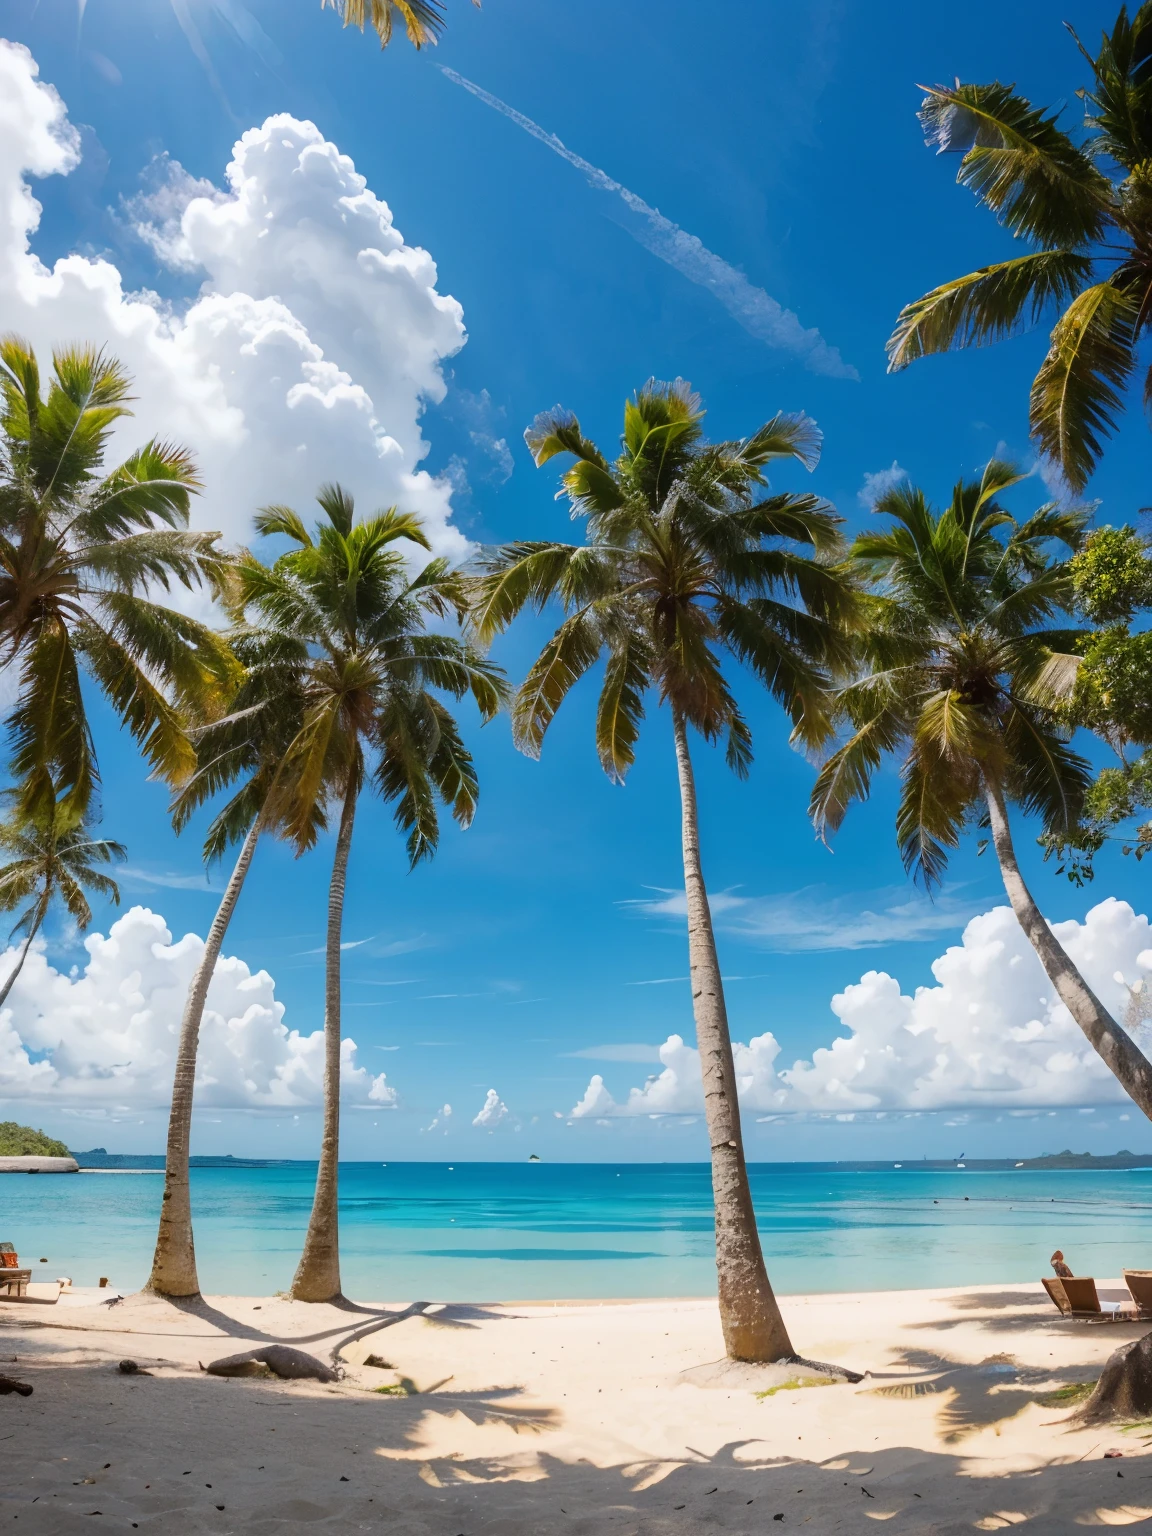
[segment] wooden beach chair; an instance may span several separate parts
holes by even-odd
[[[31,1269],[20,1269],[17,1252],[11,1242],[2,1242],[0,1246],[0,1296],[17,1297],[25,1297],[31,1276]]]
[[[1063,1316],[1084,1320],[1106,1320],[1116,1321],[1122,1316],[1122,1304],[1118,1302],[1101,1302],[1097,1293],[1094,1279],[1089,1277],[1073,1277],[1055,1278],[1043,1277],[1042,1283],[1050,1298]]]
[[[1152,1270],[1137,1270],[1123,1269],[1122,1274],[1140,1318],[1152,1318]]]

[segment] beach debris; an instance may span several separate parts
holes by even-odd
[[[1124,1453],[1121,1449],[1111,1448],[1104,1452],[1104,1459],[1115,1459],[1122,1458]]]
[[[117,1368],[120,1373],[127,1375],[134,1375],[151,1376],[153,1373],[143,1368],[134,1360],[129,1358],[125,1358],[120,1361]]]
[[[334,1382],[340,1379],[335,1370],[305,1352],[283,1345],[270,1345],[251,1351],[219,1359],[202,1368],[206,1373],[226,1377],[246,1377],[274,1375],[282,1379],[313,1379],[323,1382]]]
[[[1152,1413],[1152,1335],[1147,1335],[1117,1349],[1108,1357],[1094,1391],[1073,1416],[1081,1422],[1095,1424],[1118,1420],[1129,1422],[1148,1418]]]
[[[734,1390],[750,1389],[759,1397],[769,1397],[782,1390],[795,1390],[803,1387],[858,1383],[864,1379],[861,1374],[844,1368],[795,1356],[768,1363],[739,1362],[726,1359],[691,1367],[679,1374],[679,1380],[703,1388]]]
[[[376,1354],[369,1354],[362,1363],[366,1366],[378,1369],[391,1370],[396,1368],[392,1364]]]
[[[29,1384],[20,1382],[6,1375],[0,1375],[0,1395],[5,1395],[13,1393],[26,1397],[32,1395],[33,1387]]]

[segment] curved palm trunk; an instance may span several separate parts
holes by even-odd
[[[1079,1027],[1117,1080],[1146,1116],[1152,1119],[1152,1065],[1124,1029],[1111,1017],[1054,936],[1022,878],[1016,859],[1003,794],[998,785],[986,780],[986,797],[994,844],[1008,897],[1019,923],[1031,943],[1057,993]]]
[[[340,1094],[341,1006],[341,938],[347,867],[359,788],[359,779],[353,774],[346,789],[330,884],[326,954],[324,1116],[321,1151],[313,1206],[301,1258],[289,1294],[296,1300],[319,1302],[334,1300],[341,1295],[338,1230],[338,1177]]]
[[[18,961],[0,990],[0,1007],[3,1007],[10,992],[23,967],[33,941],[45,915],[46,908],[42,906],[37,915],[31,930],[21,950]]]
[[[696,795],[685,722],[676,710],[672,711],[682,807],[683,860],[687,903],[690,972],[695,1023],[703,1078],[706,1120],[711,1146],[719,1304],[727,1355],[734,1360],[764,1362],[795,1355],[766,1271],[751,1198],[744,1155],[734,1067],[721,975],[700,857]]]
[[[179,1039],[168,1130],[163,1199],[151,1273],[145,1289],[161,1295],[188,1297],[200,1295],[195,1258],[190,1199],[189,1172],[190,1139],[199,1033],[209,989],[222,944],[253,857],[261,828],[258,817],[245,839],[206,940],[204,953],[193,979],[186,1002]]]

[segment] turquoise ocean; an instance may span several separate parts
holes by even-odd
[[[340,1217],[344,1291],[361,1299],[508,1300],[708,1295],[714,1291],[710,1179],[707,1165],[434,1163],[342,1164]],[[1152,1268],[1152,1169],[1073,1171],[859,1167],[844,1165],[754,1164],[749,1173],[770,1276],[783,1294],[1021,1282],[1040,1278],[1053,1248],[1062,1247],[1077,1274],[1115,1277],[1123,1267]],[[0,1176],[0,1240],[11,1240],[37,1276],[93,1285],[102,1274],[121,1290],[137,1289],[147,1277],[161,1194],[160,1159],[122,1159],[119,1171]],[[269,1294],[290,1284],[310,1210],[315,1164],[200,1161],[191,1177],[200,1283],[209,1293]]]

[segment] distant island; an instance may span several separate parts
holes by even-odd
[[[1025,1168],[1064,1168],[1068,1169],[1083,1168],[1115,1169],[1145,1167],[1152,1166],[1152,1155],[1138,1155],[1125,1150],[1112,1154],[1075,1153],[1067,1149],[1061,1152],[1022,1161]]]
[[[0,1157],[42,1156],[47,1157],[70,1157],[71,1153],[65,1144],[46,1135],[42,1131],[11,1122],[0,1122]]]

